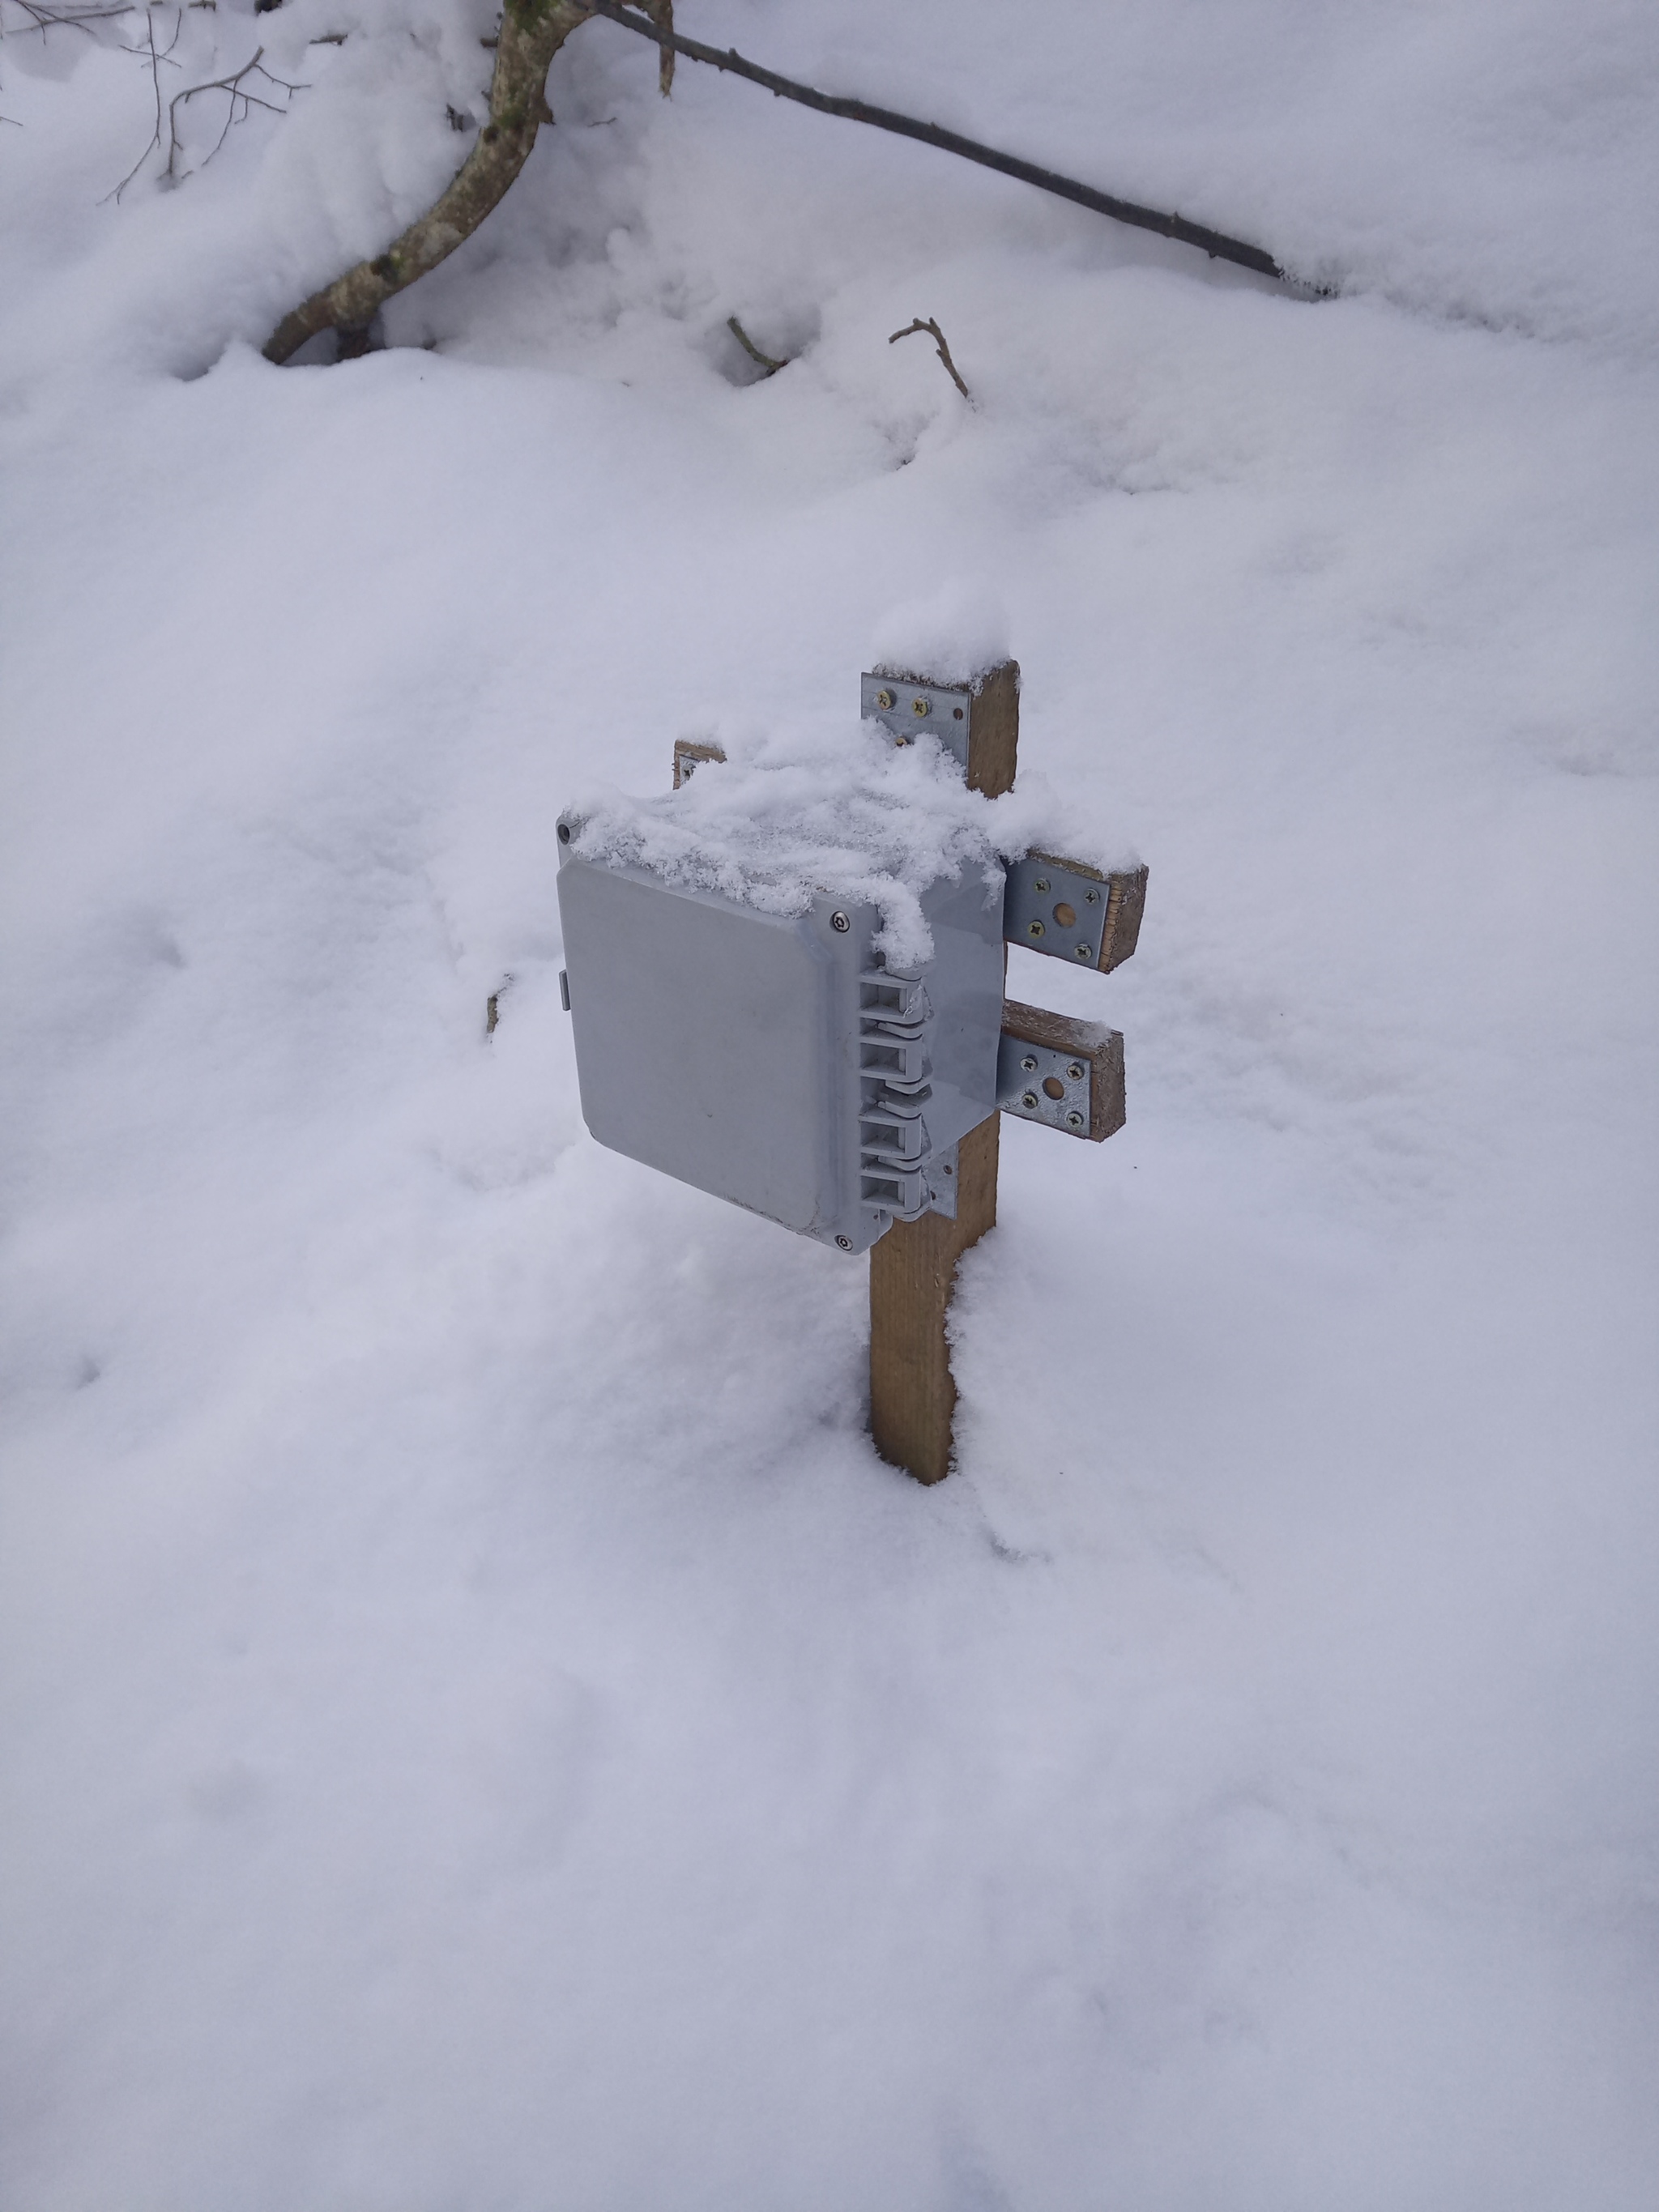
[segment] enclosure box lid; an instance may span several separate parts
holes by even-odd
[[[926,969],[903,981],[902,1009],[872,943],[882,921],[876,907],[821,894],[800,915],[775,915],[714,891],[669,884],[641,867],[583,856],[562,850],[558,885],[582,1114],[597,1140],[661,1171],[844,1250],[865,1250],[896,1218],[911,1216],[951,1188],[927,1182],[959,1138],[995,1110],[1003,972],[1000,886],[941,881],[922,897],[936,950]]]

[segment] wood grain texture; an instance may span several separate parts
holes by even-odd
[[[993,799],[1003,795],[1013,786],[1017,766],[1020,672],[1017,662],[1009,659],[974,681],[969,712],[969,748],[967,781],[970,787]]]
[[[1089,1061],[1091,1068],[1089,1141],[1102,1142],[1124,1126],[1126,1116],[1123,1035],[1102,1025],[1012,1000],[1004,1000],[1002,1034],[1042,1048]]]
[[[994,1114],[962,1139],[958,1148],[957,1216],[954,1221],[930,1212],[914,1223],[896,1223],[871,1249],[871,1426],[880,1456],[928,1485],[950,1473],[956,1388],[950,1367],[945,1321],[958,1260],[995,1222],[1000,1115]]]
[[[871,1249],[871,1428],[880,1455],[927,1485],[941,1480],[951,1471],[956,1388],[950,1367],[946,1319],[958,1259],[995,1223],[1000,1116],[994,1114],[960,1140],[956,1220],[929,1213],[914,1223],[895,1222]],[[995,798],[1012,787],[1017,767],[1019,676],[1018,664],[1008,660],[972,685],[967,781],[971,787]],[[946,679],[916,672],[914,681],[936,684]]]
[[[1108,973],[1134,954],[1143,915],[1149,872],[1145,865],[1133,871],[1111,873],[1105,878],[1109,888],[1098,969]]]
[[[727,757],[722,747],[714,743],[705,743],[682,738],[675,741],[672,757],[672,787],[677,791],[690,778],[698,763],[708,762],[725,763]]]

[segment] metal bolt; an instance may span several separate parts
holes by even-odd
[[[1079,1112],[1073,1110],[1067,1113],[1066,1118],[1067,1126],[1074,1130],[1079,1130],[1085,1126],[1083,1115]]]
[[[850,928],[850,919],[845,912],[839,910],[831,913],[830,921],[831,928],[838,933],[846,933]]]
[[[852,1248],[851,1239],[844,1235],[836,1235],[835,1241],[838,1248],[845,1251],[849,1251]]]
[[[1035,939],[1039,939],[1045,934],[1045,926],[1041,920],[1033,920],[1028,925],[1028,934]]]
[[[1036,1071],[1038,1062],[1035,1055],[1028,1054],[1023,1057],[1020,1064],[1024,1072],[1031,1073]]]
[[[1085,1073],[1085,1067],[1081,1062],[1074,1061],[1068,1065],[1066,1072],[1069,1078],[1074,1081],[1082,1079]]]
[[[1049,880],[1045,877],[1040,877],[1035,879],[1034,889],[1038,894],[1046,894],[1051,887]]]
[[[1023,1108],[1029,1111],[1036,1111],[1039,1103],[1036,1093],[1032,1091],[1028,1091],[1023,1094],[1020,1103]]]
[[[568,844],[572,834],[570,827],[568,823],[561,823],[557,828],[557,836],[560,842]]]
[[[1079,959],[1092,960],[1094,957],[1094,948],[1089,943],[1079,943],[1075,948],[1076,955]]]
[[[912,713],[919,718],[926,718],[931,713],[931,702],[924,697],[917,696],[912,700]]]
[[[896,704],[896,696],[890,690],[882,689],[876,696],[876,705],[883,711],[890,710]]]

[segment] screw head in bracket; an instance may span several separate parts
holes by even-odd
[[[1028,1091],[1023,1094],[1020,1102],[1022,1107],[1029,1111],[1036,1111],[1039,1103],[1036,1091]]]
[[[1080,1112],[1073,1110],[1067,1113],[1066,1117],[1067,1127],[1074,1130],[1080,1130],[1085,1126],[1084,1117]]]
[[[1082,1079],[1086,1073],[1084,1063],[1074,1061],[1068,1065],[1066,1071],[1068,1078],[1074,1081]]]
[[[1099,892],[1095,890],[1091,890],[1086,894],[1086,902],[1092,905],[1099,902]]]
[[[1045,925],[1039,920],[1033,920],[1028,925],[1028,934],[1035,939],[1040,938],[1045,934]]]
[[[850,1238],[844,1235],[837,1235],[835,1239],[836,1245],[844,1251],[850,1250],[852,1247]]]
[[[1033,888],[1038,894],[1046,894],[1051,887],[1049,880],[1045,877],[1040,877],[1035,879]]]
[[[912,713],[919,718],[926,718],[931,713],[931,702],[924,697],[917,696],[912,700]]]
[[[1020,1064],[1023,1071],[1028,1073],[1035,1072],[1039,1063],[1034,1055],[1028,1054],[1022,1058]]]
[[[831,928],[838,933],[846,933],[851,927],[849,916],[843,911],[836,910],[830,917]]]
[[[883,689],[877,693],[875,704],[883,711],[890,711],[896,705],[896,695],[890,690]]]
[[[568,823],[561,823],[557,828],[558,841],[562,843],[569,843],[571,836],[571,829]]]
[[[1075,949],[1077,957],[1081,959],[1092,960],[1094,957],[1094,948],[1087,943],[1079,943]]]

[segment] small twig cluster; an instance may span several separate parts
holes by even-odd
[[[178,164],[183,151],[178,125],[179,113],[192,99],[207,93],[223,91],[229,94],[224,123],[214,146],[197,167],[204,167],[222,149],[231,128],[257,107],[279,116],[287,112],[288,101],[300,90],[309,88],[305,83],[282,79],[263,65],[263,46],[234,73],[189,88],[174,95],[168,106],[169,143],[166,176],[177,182],[179,176]],[[250,80],[258,80],[284,96],[281,104],[249,88]]]
[[[234,71],[184,88],[167,100],[160,76],[162,67],[182,68],[172,57],[182,31],[184,8],[176,6],[172,36],[162,48],[155,41],[156,8],[145,10],[145,46],[127,48],[145,58],[152,82],[155,112],[152,135],[137,161],[110,196],[117,200],[138,175],[153,154],[166,148],[161,179],[174,185],[212,161],[223,146],[232,128],[257,107],[276,115],[285,114],[293,95],[307,86],[278,77],[263,64],[264,46],[258,47],[250,59]],[[223,124],[210,149],[191,168],[185,167],[185,152],[180,119],[192,100],[219,91],[228,95]],[[283,94],[281,102],[266,95],[267,90]],[[201,0],[188,0],[192,8]]]

